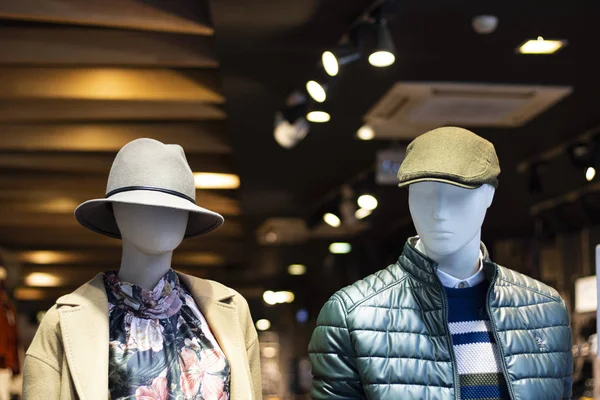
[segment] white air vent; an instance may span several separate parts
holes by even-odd
[[[365,115],[365,122],[373,127],[377,138],[388,138],[411,139],[428,130],[439,126],[450,125],[465,127],[515,127],[523,125],[571,93],[572,87],[456,83],[445,83],[425,82],[411,83],[399,82]]]

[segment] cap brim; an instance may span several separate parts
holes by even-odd
[[[91,230],[111,237],[120,239],[121,235],[113,214],[111,204],[115,203],[134,204],[166,208],[189,211],[188,225],[186,229],[185,238],[203,235],[215,230],[223,225],[224,219],[220,214],[198,206],[187,200],[173,195],[161,192],[140,190],[131,191],[118,193],[106,199],[96,199],[87,201],[78,206],[75,212],[75,217],[81,225]]]
[[[475,185],[471,185],[458,182],[447,179],[435,177],[424,177],[422,178],[418,178],[405,181],[398,184],[398,187],[405,187],[415,183],[428,181],[431,182],[437,182],[449,184],[459,187],[467,189],[475,189],[479,188],[482,184]]]

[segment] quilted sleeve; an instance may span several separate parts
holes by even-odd
[[[338,297],[334,295],[323,307],[319,315],[316,328],[312,336],[309,346],[309,354],[312,365],[312,371],[313,377],[311,395],[314,400],[366,399],[358,374],[351,341],[346,321],[346,310]]]
[[[564,379],[564,385],[563,400],[572,400],[573,372],[573,355],[572,351],[568,351],[567,354],[567,368],[566,375]],[[569,326],[568,330],[569,334],[568,335],[568,345],[569,350],[573,349],[572,348],[572,330]]]

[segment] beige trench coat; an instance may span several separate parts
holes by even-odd
[[[108,361],[109,347],[108,303],[103,280],[103,274],[98,274],[95,278],[72,293],[58,299],[55,305],[46,314],[25,357],[23,377],[23,400],[103,400],[110,399],[108,387]],[[262,400],[258,337],[246,301],[239,293],[218,283],[178,273],[180,280],[189,290],[203,314],[231,365],[231,375],[230,400]]]

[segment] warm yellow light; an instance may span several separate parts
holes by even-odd
[[[587,168],[585,176],[586,176],[586,179],[588,182],[593,180],[596,175],[596,171],[595,168],[591,167],[590,167],[588,168]]]
[[[351,246],[349,243],[341,242],[336,242],[329,245],[329,251],[333,254],[346,254],[350,252],[351,250]]]
[[[327,122],[330,120],[330,116],[327,112],[321,111],[312,111],[307,114],[307,120],[314,123],[322,123]]]
[[[38,287],[52,287],[59,286],[61,282],[60,278],[54,275],[46,273],[36,272],[28,275],[25,279],[25,283],[27,286]]]
[[[337,59],[335,55],[330,51],[325,51],[322,56],[322,63],[324,68],[328,75],[332,76],[336,76],[338,74],[339,70],[339,64]]]
[[[262,353],[263,357],[268,358],[273,358],[277,356],[278,351],[276,347],[271,346],[267,346],[262,349]]]
[[[391,65],[395,62],[395,55],[388,51],[376,51],[369,56],[369,63],[376,67],[387,67]]]
[[[20,261],[24,263],[37,264],[48,264],[67,263],[73,261],[78,258],[67,253],[63,253],[55,251],[27,251],[20,254]]]
[[[320,103],[324,102],[326,99],[326,92],[324,87],[319,83],[313,80],[309,81],[308,81],[306,85],[306,89],[309,95],[316,101]]]
[[[40,300],[44,299],[44,291],[40,289],[30,288],[16,288],[14,295],[17,300]]]
[[[367,209],[361,208],[359,208],[355,213],[355,218],[361,220],[359,219],[363,219],[371,215],[372,211]]]
[[[375,134],[374,129],[367,125],[363,125],[357,132],[357,136],[359,139],[367,141],[368,140],[372,140],[375,136]]]
[[[0,266],[0,280],[5,280],[7,277],[7,271],[4,267]]]
[[[275,297],[277,301],[278,304],[288,303],[292,303],[295,299],[295,296],[293,292],[287,291],[280,291],[275,293]]]
[[[234,174],[218,173],[194,173],[195,187],[199,189],[237,189],[240,185],[240,181],[238,176]]]
[[[255,327],[256,325],[257,330],[261,331],[265,331],[269,329],[270,329],[271,325],[270,321],[266,319],[261,319],[257,321],[256,322]]]
[[[56,198],[42,203],[40,203],[40,210],[50,213],[72,213],[78,205],[79,203],[73,199],[67,198]]]
[[[565,40],[544,40],[541,36],[534,40],[529,40],[520,46],[518,50],[522,54],[550,54],[554,53],[567,44]]]
[[[340,226],[341,225],[341,221],[339,217],[334,214],[331,213],[327,213],[323,215],[323,220],[329,225],[336,228]]]
[[[265,291],[263,295],[263,299],[265,302],[266,303],[270,305],[274,305],[277,304],[277,296],[275,292],[271,291]]]
[[[305,265],[299,264],[293,264],[288,267],[288,272],[290,275],[297,276],[303,275],[306,273],[306,269]]]
[[[371,211],[377,208],[378,204],[377,200],[374,196],[366,194],[359,197],[357,202],[359,206],[360,207],[364,209],[371,210]]]

